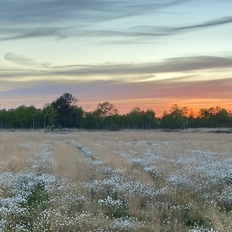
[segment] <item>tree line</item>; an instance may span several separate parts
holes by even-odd
[[[53,130],[55,128],[78,128],[92,130],[112,130],[135,129],[155,129],[159,128],[166,129],[176,129],[199,128],[203,127],[208,128],[217,128],[232,127],[232,112],[220,107],[201,108],[198,112],[194,112],[190,107],[179,107],[175,103],[169,110],[164,112],[163,116],[157,118],[155,113],[152,109],[142,110],[138,107],[136,107],[126,114],[120,114],[117,108],[112,104],[108,102],[99,103],[96,108],[90,112],[86,112],[78,105],[78,101],[76,97],[69,93],[65,93],[52,102],[45,104],[42,109],[36,109],[33,105],[29,106],[22,105],[14,109],[0,109],[0,129],[37,129],[44,128]]]

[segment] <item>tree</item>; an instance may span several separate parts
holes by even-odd
[[[147,109],[145,113],[144,111],[143,121],[144,119],[144,128],[147,129],[153,129],[157,127],[158,122],[156,118],[155,117],[155,112],[151,109]]]
[[[217,125],[217,127],[226,127],[230,126],[230,116],[229,112],[225,109],[223,108],[217,107],[217,113],[215,114]]]
[[[95,111],[100,115],[98,116],[105,118],[105,117],[115,115],[119,113],[119,112],[115,106],[115,105],[108,102],[102,102],[104,103],[99,103]]]
[[[134,107],[127,115],[130,127],[130,128],[134,129],[138,129],[142,128],[141,124],[142,124],[141,112],[142,112],[140,108],[138,107]]]
[[[108,102],[102,102],[104,103],[99,103],[97,107],[93,112],[93,116],[94,114],[97,119],[96,121],[97,123],[97,127],[101,127],[103,130],[103,128],[109,130],[107,129],[115,128],[114,121],[112,117],[115,115],[118,115],[118,111],[115,106],[115,105]]]
[[[183,124],[184,128],[196,127],[196,115],[192,108],[190,108],[186,106],[182,107],[181,106],[181,111],[183,118]]]
[[[13,111],[12,110],[12,114],[14,111],[14,127],[17,128],[21,128],[25,129],[30,127],[29,126],[28,124],[30,123],[31,116],[27,109],[28,108],[24,105],[22,105],[18,107]]]
[[[163,127],[165,128],[174,129],[185,129],[186,127],[186,118],[183,116],[182,111],[178,106],[179,105],[174,104],[167,113],[167,111],[165,111],[162,118],[162,122],[161,122]]]
[[[47,120],[53,128],[54,125],[54,121],[57,116],[58,113],[57,112],[51,104],[47,103],[46,103],[42,111],[44,118],[44,127],[45,129],[46,125]]]
[[[216,107],[204,108],[200,109],[199,116],[200,126],[203,127],[226,127],[231,125],[230,122],[230,113],[225,109],[218,106]]]
[[[29,124],[30,124],[29,126],[34,129],[36,128],[36,123],[37,109],[33,106],[35,105],[30,105],[32,106],[26,107],[26,109],[29,119]]]
[[[80,127],[84,112],[82,108],[77,105],[78,100],[77,99],[76,97],[69,93],[64,93],[64,94],[51,103],[51,104],[53,107],[57,112],[57,122],[59,126],[64,127],[69,127],[67,128],[76,127]]]

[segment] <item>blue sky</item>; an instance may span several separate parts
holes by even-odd
[[[143,109],[152,108],[159,114],[175,103],[190,106],[194,108],[214,106],[218,105],[232,109],[232,94],[231,90],[232,80],[232,2],[228,0],[146,0],[142,1],[134,0],[18,0],[0,0],[0,102],[2,108],[16,107],[23,104],[29,105],[33,104],[37,107],[42,107],[46,102],[50,102],[66,92],[70,92],[80,99],[79,104],[86,110],[93,110],[99,102],[109,101],[114,103],[121,113],[127,112],[135,106],[139,106]]]

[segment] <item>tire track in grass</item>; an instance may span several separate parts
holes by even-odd
[[[154,188],[151,184],[147,183],[143,183],[139,181],[132,181],[127,177],[124,169],[117,169],[115,170],[108,166],[98,157],[93,154],[88,148],[84,147],[77,141],[71,139],[70,144],[71,144],[78,149],[79,152],[85,157],[91,161],[94,166],[96,166],[96,170],[105,175],[105,178],[102,180],[97,179],[87,184],[87,188],[91,190],[102,192],[103,189],[108,189],[107,193],[110,197],[114,196],[119,193],[123,196],[126,197],[130,194],[136,193],[137,194],[146,201],[153,201],[153,200],[163,196],[166,193],[164,188],[158,189]]]
[[[99,186],[105,186],[102,188],[107,188],[107,186],[110,186],[111,194],[118,191],[122,193],[120,187],[124,188],[126,190],[131,193],[136,193],[142,197],[146,196],[146,195],[150,197],[149,200],[155,199],[158,196],[165,196],[166,188],[158,189],[154,189],[151,185],[147,189],[144,184],[140,182],[132,182],[127,179],[122,171],[120,174],[119,170],[114,170],[108,167],[107,168],[112,172],[109,176],[102,181],[97,179],[89,185],[94,189],[99,189],[101,190]],[[174,164],[178,161],[171,159],[167,159],[159,156],[155,156],[152,154],[150,148],[145,152],[145,156],[141,159],[133,159],[127,154],[123,155],[123,158],[125,158],[130,162],[136,164],[155,177],[156,179],[158,174],[154,166],[149,165],[150,161],[161,160],[165,162],[170,162]],[[195,187],[191,181],[187,177],[173,173],[166,180],[166,184],[169,185],[173,188],[186,187],[187,189],[191,187]],[[99,158],[93,155],[91,151],[83,147],[79,144],[73,141],[74,146],[76,146],[82,154],[91,160],[97,166],[102,165],[106,167],[103,161]],[[202,231],[206,232],[210,231],[214,232],[213,228],[208,228],[196,226],[196,229],[190,229],[190,231]],[[182,210],[182,206],[174,206],[173,210]],[[146,192],[152,189],[153,195]],[[183,208],[189,210],[188,206],[183,206]],[[165,207],[165,204],[162,206]]]
[[[49,141],[47,141],[42,143],[43,150],[37,154],[33,155],[27,162],[30,164],[29,169],[18,173],[12,172],[5,172],[0,175],[0,231],[56,231],[62,228],[65,230],[65,225],[69,225],[69,228],[74,228],[84,220],[90,216],[90,214],[77,212],[70,216],[68,212],[73,204],[80,203],[84,201],[86,197],[73,194],[69,185],[65,179],[57,179],[55,175],[43,173],[46,171],[50,172],[53,164],[53,144]],[[37,143],[24,143],[20,146],[34,147]]]

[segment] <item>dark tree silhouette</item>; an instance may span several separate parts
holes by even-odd
[[[66,128],[75,127],[80,127],[82,118],[83,118],[83,114],[84,112],[82,108],[77,105],[77,103],[78,101],[76,97],[69,93],[64,93],[64,94],[51,103],[51,104],[53,107],[57,112],[57,124],[61,127],[68,127]]]

